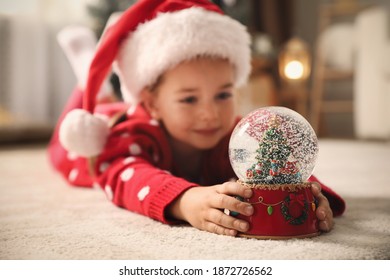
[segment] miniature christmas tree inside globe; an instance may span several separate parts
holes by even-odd
[[[253,111],[241,120],[235,128],[230,139],[229,148],[229,156],[232,167],[240,181],[244,183],[257,185],[262,184],[298,184],[306,181],[311,175],[314,169],[318,153],[318,141],[314,131],[306,119],[296,112],[290,109],[283,107],[265,107]]]

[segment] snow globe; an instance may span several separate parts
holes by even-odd
[[[249,217],[234,212],[229,214],[249,222],[250,228],[246,233],[239,233],[239,236],[263,239],[281,239],[311,237],[319,234],[318,223],[315,212],[316,208],[316,202],[311,190],[311,185],[307,180],[311,175],[314,169],[318,154],[318,142],[315,132],[305,118],[291,109],[273,106],[261,108],[251,112],[238,123],[232,133],[229,144],[229,156],[232,167],[238,178],[239,183],[253,190],[253,196],[245,201],[252,204],[255,210],[253,215]],[[238,196],[237,199],[245,200]]]

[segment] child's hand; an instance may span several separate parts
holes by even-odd
[[[316,215],[319,220],[319,227],[321,231],[327,232],[331,230],[334,224],[333,217],[333,213],[329,205],[329,203],[327,199],[321,192],[321,188],[319,184],[315,182],[312,182],[312,192],[314,196],[318,199],[318,206],[316,211]]]
[[[214,233],[225,235],[235,236],[238,231],[245,232],[250,228],[248,222],[236,218],[225,214],[222,209],[227,209],[249,216],[253,214],[253,207],[248,203],[242,202],[233,196],[240,196],[244,198],[250,198],[252,195],[252,190],[233,182],[227,182],[223,184],[207,187],[194,187],[184,192],[170,207],[169,212],[174,217],[186,221],[196,228]]]

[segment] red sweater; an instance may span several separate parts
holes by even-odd
[[[65,114],[72,109],[81,108],[82,92],[76,89],[66,107],[55,130],[48,148],[50,158],[53,165],[65,178],[72,186],[97,187],[104,190],[108,199],[118,206],[147,216],[165,223],[173,223],[164,213],[167,206],[188,188],[199,185],[205,186],[219,184],[235,178],[228,156],[228,146],[230,135],[226,136],[216,147],[211,150],[204,152],[200,182],[194,182],[175,176],[181,168],[172,160],[172,152],[164,131],[156,121],[152,119],[142,106],[132,106],[122,103],[114,103],[98,106],[97,112],[111,118],[120,116],[115,125],[112,129],[104,150],[98,157],[92,160],[80,157],[66,151],[58,141],[58,128]],[[327,196],[335,216],[342,214],[345,208],[344,200],[327,187],[321,184],[323,193]],[[318,181],[313,175],[309,180]]]

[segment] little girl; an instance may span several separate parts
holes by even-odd
[[[107,198],[120,207],[145,215],[165,223],[173,224],[184,221],[199,229],[215,233],[234,236],[249,229],[247,222],[225,214],[223,208],[249,216],[253,214],[253,208],[250,204],[237,200],[233,196],[251,197],[252,191],[235,182],[235,175],[228,159],[228,146],[230,135],[238,119],[235,113],[236,88],[244,84],[250,72],[250,38],[244,26],[223,14],[218,7],[207,0],[141,0],[126,11],[105,33],[100,43],[90,69],[86,87],[75,90],[55,131],[49,147],[50,158],[54,166],[72,185],[101,188],[106,192]],[[313,194],[319,199],[319,205],[316,211],[322,231],[329,231],[333,225],[333,215],[340,215],[344,210],[344,201],[334,192],[311,177]],[[121,88],[125,102],[96,105],[96,96],[115,59],[114,67],[121,81]]]

